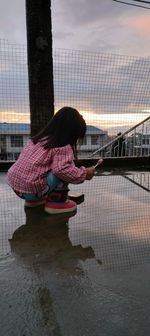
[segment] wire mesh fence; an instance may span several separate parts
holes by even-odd
[[[115,139],[116,135],[120,132],[123,134],[149,116],[150,96],[150,59],[134,57],[69,50],[58,49],[53,51],[53,58],[55,109],[56,111],[63,106],[71,106],[79,110],[88,124],[85,138],[78,145],[78,158],[88,157],[96,151]],[[79,185],[70,185],[71,192],[85,193],[85,201],[78,208],[77,215],[69,219],[70,237],[73,246],[80,244],[85,248],[90,245],[100,265],[107,267],[114,265],[124,266],[141,262],[149,261],[150,257],[149,250],[149,229],[148,224],[150,211],[149,206],[149,186],[143,186],[143,175],[135,177],[137,172],[124,172],[126,179],[120,174],[114,177],[114,171],[108,174],[104,172],[101,176],[95,176],[92,181]],[[16,160],[30,137],[30,124],[29,101],[26,47],[21,45],[13,45],[4,40],[0,40],[0,162]],[[15,230],[28,222],[24,208],[24,203],[10,189],[6,182],[6,173],[1,173],[0,178],[1,210],[1,222],[0,226],[1,238],[1,255],[10,253],[11,247],[8,241],[12,237]],[[128,135],[128,155],[135,156],[149,156],[150,150],[150,130],[149,120]],[[122,156],[118,150],[114,150],[112,157]],[[39,222],[38,211],[34,218],[34,224]],[[149,181],[149,172],[145,172],[145,181]],[[42,217],[42,222],[51,220],[46,217]],[[99,150],[98,156],[102,154]],[[107,154],[111,152],[107,149]]]
[[[82,142],[79,143],[79,157],[88,157],[96,150],[102,147],[117,136],[118,132],[124,133],[144,119],[149,116],[150,94],[150,59],[108,54],[95,53],[71,50],[56,49],[53,53],[54,65],[53,64],[54,78],[55,110],[57,110],[63,106],[71,106],[77,108],[84,116],[88,125],[86,135]],[[30,124],[28,83],[26,46],[11,44],[4,40],[0,40],[0,66],[1,70],[0,77],[0,131],[1,147],[0,160],[15,160],[23,147],[30,136]],[[129,135],[130,143],[130,147],[127,154],[130,155],[134,152],[138,136],[138,153],[149,153],[150,143],[150,131],[149,122],[147,122],[144,129],[136,130]]]

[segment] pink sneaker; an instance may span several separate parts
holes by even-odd
[[[67,201],[60,203],[62,202],[58,203],[60,202],[55,202],[47,201],[45,205],[45,211],[50,214],[54,214],[63,213],[71,212],[75,210],[76,210],[77,206],[77,204],[73,201],[69,200],[65,200]]]

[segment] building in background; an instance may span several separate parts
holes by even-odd
[[[30,137],[30,124],[8,123],[0,123],[0,161],[15,161],[18,157],[23,148]],[[83,140],[80,140],[79,143],[78,147],[79,157],[86,157],[88,156],[94,151],[101,147],[108,142],[108,137],[107,132],[100,129],[91,125],[88,125],[87,128],[86,134]]]
[[[30,124],[10,123],[0,123],[0,162],[9,161],[15,161],[18,157],[23,148],[30,137]],[[79,141],[77,149],[78,149],[78,158],[87,158],[95,151],[101,148],[108,143],[112,139],[108,135],[107,131],[103,130],[91,125],[88,125],[85,137]],[[149,133],[147,128],[146,131],[135,132],[126,136],[125,143],[126,148],[126,152],[125,156],[145,156],[150,155],[150,130]],[[109,152],[109,148],[105,148],[107,149],[102,153],[101,153],[103,157],[111,156],[111,149]]]
[[[89,156],[96,150],[100,148],[106,144],[111,139],[109,139],[107,131],[105,131],[96,127],[91,125],[87,125],[87,128],[85,137],[79,141],[78,149],[79,153],[78,157],[84,157],[84,158]]]
[[[18,157],[30,136],[30,124],[9,123],[8,123],[0,123],[0,161],[15,161]]]

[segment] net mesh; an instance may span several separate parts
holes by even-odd
[[[54,88],[55,106],[56,111],[63,106],[71,106],[79,110],[87,121],[87,135],[79,145],[79,158],[87,157],[95,151],[114,139],[119,131],[124,133],[149,116],[150,96],[150,59],[109,54],[95,53],[73,50],[55,49],[53,53]],[[107,172],[105,170],[88,182],[81,185],[70,185],[71,192],[85,193],[85,202],[79,205],[76,216],[69,219],[69,234],[73,246],[81,245],[85,252],[84,259],[89,258],[90,252],[85,249],[90,245],[96,258],[103,268],[115,266],[124,267],[143,262],[149,261],[150,257],[149,248],[149,183],[149,172],[121,171],[116,174],[113,169]],[[28,81],[26,47],[22,45],[15,45],[0,39],[0,167],[6,162],[12,163],[17,159],[30,136],[30,123]],[[24,211],[24,202],[16,196],[6,183],[6,172],[0,172],[1,211],[0,230],[0,256],[5,255],[11,251],[11,245],[8,240],[12,238],[15,230],[26,224],[28,219]],[[150,146],[150,136],[149,119],[147,121],[128,133],[125,140],[128,136],[128,153],[126,148],[126,155],[137,156],[149,156]],[[38,223],[40,217],[37,210],[33,217],[34,222]],[[120,156],[117,151],[113,156]]]

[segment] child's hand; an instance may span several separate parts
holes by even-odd
[[[87,173],[86,174],[86,180],[91,180],[94,175],[95,171],[95,168],[93,167],[90,167],[86,168]]]

